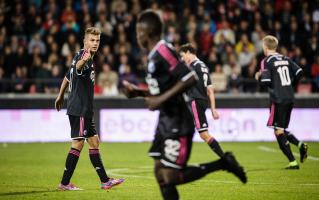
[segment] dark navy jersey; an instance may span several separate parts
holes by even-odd
[[[273,54],[268,56],[261,61],[261,70],[262,72],[260,80],[261,83],[267,85],[269,89],[270,97],[271,102],[278,103],[290,103],[294,102],[294,90],[293,85],[296,81],[297,77],[301,76],[302,69],[288,57],[278,54]]]
[[[92,59],[89,60],[81,70],[76,70],[76,63],[80,60],[83,55],[84,51],[82,48],[80,51],[76,53],[75,57],[73,58],[71,66],[69,70],[66,75],[69,82],[69,95],[67,105],[67,114],[70,115],[86,117],[93,117],[93,101],[94,91],[95,73]]]
[[[207,87],[212,85],[212,83],[209,74],[209,70],[205,64],[206,63],[204,63],[198,59],[196,59],[190,64],[191,68],[195,71],[198,77],[198,79],[197,84],[187,91],[187,95],[189,96],[190,100],[194,100],[199,99],[206,101],[208,101],[207,91]]]
[[[159,95],[163,93],[174,86],[178,81],[185,81],[191,77],[196,73],[189,68],[188,68],[184,62],[183,63],[177,53],[170,44],[167,44],[164,40],[160,40],[156,45],[150,53],[149,52],[148,59],[147,74],[146,81],[148,85],[149,91],[151,95]],[[178,118],[181,120],[177,120],[179,124],[179,126],[184,122],[181,122],[185,119],[191,119],[191,114],[187,111],[190,117],[182,116],[180,114],[183,109],[187,110],[186,101],[183,94],[181,94],[169,99],[163,103],[159,109],[161,113],[160,116],[173,116]],[[189,122],[192,126],[192,122],[191,120]],[[186,133],[180,133],[183,134],[188,134]]]

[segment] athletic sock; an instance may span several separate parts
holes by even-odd
[[[179,183],[186,183],[191,182],[195,180],[197,180],[203,177],[209,173],[219,170],[224,169],[224,164],[222,160],[220,158],[219,160],[208,163],[201,164],[198,166],[188,166],[181,170],[180,174],[181,182]]]
[[[290,162],[295,161],[295,159],[293,155],[288,141],[285,134],[278,134],[280,135],[276,135],[277,140],[280,148],[282,151],[286,156]]]
[[[213,151],[220,157],[221,157],[225,154],[224,153],[220,146],[218,142],[215,138],[211,137],[211,138],[208,142],[208,144]]]
[[[175,185],[170,185],[160,184],[160,189],[164,200],[178,200],[179,198],[178,192]]]
[[[293,144],[299,147],[300,144],[301,146],[301,143],[291,132],[287,131],[285,131],[286,136],[288,141]]]
[[[106,182],[110,179],[109,178],[106,173],[100,156],[99,149],[89,149],[89,156],[92,164],[96,170],[97,173],[102,183]]]
[[[80,151],[74,148],[71,148],[68,154],[66,159],[65,168],[62,179],[61,184],[66,185],[68,185],[72,176],[78,161],[80,155]]]

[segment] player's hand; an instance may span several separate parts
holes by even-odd
[[[261,75],[261,72],[259,70],[257,73],[256,71],[255,78],[257,81],[258,81]]]
[[[87,62],[91,57],[90,49],[85,49],[84,51],[81,59],[86,62]]]
[[[126,97],[130,98],[132,97],[132,93],[136,90],[137,86],[125,80],[123,80],[122,82],[124,89],[123,87],[123,92]]]
[[[150,97],[146,97],[144,98],[147,106],[148,106],[149,110],[155,111],[154,110],[158,109],[163,102],[161,98],[161,96],[148,96]]]
[[[64,99],[64,97],[59,95],[55,101],[55,109],[58,111],[60,111],[63,105]]]
[[[216,109],[213,109],[212,111],[212,115],[214,119],[215,120],[219,119],[219,114]]]

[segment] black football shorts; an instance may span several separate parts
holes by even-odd
[[[207,103],[201,100],[191,100],[193,101],[189,102],[189,109],[190,109],[193,116],[193,118],[196,130],[200,133],[208,130],[208,126],[207,119],[205,113],[205,112],[207,108]]]
[[[95,124],[93,118],[87,118],[78,116],[68,115],[71,128],[71,138],[74,139],[83,139],[91,137],[98,134],[95,128]]]
[[[186,166],[191,151],[193,134],[194,134],[194,127],[191,115],[189,111],[185,105],[184,109],[178,111],[180,112],[175,112],[174,114],[161,112],[158,120],[158,124],[156,129],[156,133],[151,147],[149,151],[149,155],[155,159],[159,159],[164,166],[174,168],[180,169]]]
[[[288,127],[293,106],[293,103],[286,104],[282,104],[272,103],[270,106],[270,114],[267,125],[269,127],[271,127],[279,129],[285,129]]]

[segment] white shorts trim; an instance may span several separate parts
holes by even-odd
[[[269,128],[276,129],[285,130],[285,128],[274,126],[266,126]]]
[[[157,152],[149,152],[149,156],[152,157],[162,156],[161,155],[161,153]]]
[[[161,163],[168,167],[179,169],[183,168],[182,167],[178,165],[176,165],[167,161],[166,161],[162,159],[161,160],[160,159]]]
[[[75,137],[70,139],[73,139],[71,140],[80,139],[87,139],[84,137]]]

